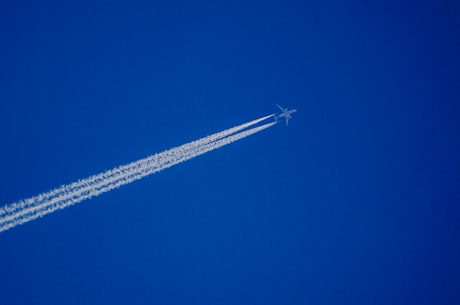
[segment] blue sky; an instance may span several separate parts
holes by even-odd
[[[5,1],[0,4],[0,205],[7,204],[262,116],[276,111],[275,103],[298,109],[287,129],[282,123],[251,137],[103,195],[0,234],[0,304],[458,304],[460,279],[459,207],[460,197],[459,56],[460,35],[459,6],[455,1],[326,1],[240,1],[172,1],[167,3],[154,1]]]

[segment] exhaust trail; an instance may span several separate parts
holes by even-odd
[[[234,127],[165,151],[151,156],[78,181],[28,199],[22,200],[0,208],[0,232],[2,232],[50,213],[117,188],[162,170],[191,159],[259,132],[276,124],[274,122],[243,130],[274,116],[270,115]]]
[[[117,177],[122,177],[132,171],[150,162],[160,162],[180,150],[185,152],[193,148],[227,136],[252,126],[274,116],[275,115],[270,115],[236,126],[231,128],[202,138],[163,152],[160,154],[156,154],[146,158],[100,173],[67,185],[63,185],[53,190],[28,199],[22,200],[0,208],[0,217],[3,215],[13,213],[17,210],[25,208],[29,206],[35,206],[39,202],[49,201],[53,198],[57,198],[62,199],[62,196],[67,196],[71,193],[79,191],[83,192],[90,187],[96,187],[108,179],[114,179]]]

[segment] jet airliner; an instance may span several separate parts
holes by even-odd
[[[276,122],[278,119],[279,118],[285,118],[286,120],[286,125],[287,127],[290,117],[291,119],[291,114],[295,113],[297,110],[298,109],[293,109],[289,110],[288,108],[284,108],[277,104],[276,105],[282,112],[281,114],[277,115],[274,116]]]

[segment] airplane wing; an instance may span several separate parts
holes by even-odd
[[[284,108],[277,104],[276,105],[283,113],[285,111]]]
[[[288,126],[288,124],[290,117],[288,117],[290,116],[286,117],[286,126]]]

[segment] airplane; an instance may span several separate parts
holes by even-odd
[[[298,109],[294,109],[288,110],[288,108],[284,108],[277,104],[276,105],[282,112],[281,114],[277,115],[274,116],[276,123],[279,118],[285,118],[286,120],[286,125],[287,127],[290,117],[291,119],[291,114],[295,113],[297,110]]]

